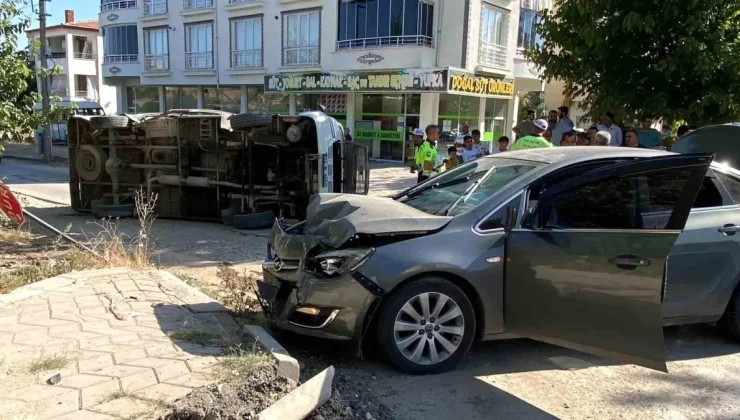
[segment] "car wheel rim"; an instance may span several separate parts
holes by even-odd
[[[457,351],[465,332],[464,316],[458,304],[450,297],[441,293],[430,292],[417,295],[408,300],[399,311],[394,321],[394,340],[399,351],[408,359],[416,364],[431,365],[439,363],[448,358]]]

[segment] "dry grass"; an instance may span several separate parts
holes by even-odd
[[[56,370],[61,369],[67,366],[71,361],[71,359],[65,355],[47,356],[42,356],[35,360],[31,362],[28,368],[28,372],[32,374],[36,374],[42,372],[52,370]]]
[[[96,235],[86,237],[86,246],[95,253],[91,253],[75,246],[69,245],[60,237],[50,243],[49,238],[40,235],[34,236],[29,232],[10,227],[9,222],[0,220],[0,253],[10,255],[15,267],[7,270],[0,269],[0,294],[9,292],[19,287],[52,277],[75,271],[112,267],[127,267],[139,270],[145,270],[152,267],[151,258],[153,245],[150,234],[152,225],[155,219],[154,212],[157,196],[146,197],[144,191],[138,190],[135,195],[137,214],[140,225],[138,233],[132,238],[128,239],[118,230],[118,220],[105,219],[98,223],[102,230]]]
[[[233,316],[240,318],[251,324],[265,326],[266,322],[255,293],[256,289],[256,285],[254,277],[245,273],[241,274],[232,268],[223,266],[219,269],[218,276],[222,281],[221,285],[222,289],[218,298],[224,306],[230,310]]]

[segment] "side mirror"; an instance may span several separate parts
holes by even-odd
[[[506,219],[504,229],[507,232],[511,231],[516,224],[517,214],[517,208],[515,207],[508,207],[507,210]]]

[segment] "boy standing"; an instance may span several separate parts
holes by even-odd
[[[510,141],[510,140],[507,136],[503,136],[498,139],[498,146],[497,148],[493,150],[493,154],[497,154],[499,153],[506,152],[508,148]]]
[[[467,163],[477,159],[479,151],[473,147],[473,143],[472,136],[466,136],[464,139],[464,148],[462,154],[462,159],[463,163]]]
[[[446,159],[444,161],[445,170],[448,171],[460,165],[460,162],[457,156],[457,148],[451,145],[448,149],[448,153],[449,157]]]
[[[479,129],[475,129],[471,131],[473,143],[473,148],[478,151],[478,156],[479,158],[489,154],[488,147],[483,143],[481,143],[481,133]]]

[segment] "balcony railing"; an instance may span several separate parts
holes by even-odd
[[[162,14],[166,14],[168,12],[167,7],[167,0],[144,0],[144,15],[149,16]]]
[[[145,69],[151,71],[161,71],[169,69],[169,55],[145,55]]]
[[[124,9],[132,9],[137,7],[137,3],[136,0],[126,0],[120,1],[108,2],[101,5],[101,12]]]
[[[74,52],[74,58],[77,59],[89,60],[93,60],[96,58],[95,54],[89,53]]]
[[[56,88],[52,87],[49,91],[49,95],[53,96],[66,97],[68,96],[68,91],[66,87],[64,88]]]
[[[194,10],[214,7],[214,0],[183,0],[183,10]]]
[[[231,51],[231,68],[255,68],[262,67],[262,50],[237,50],[235,51]]]
[[[63,59],[67,57],[67,56],[66,52],[50,52],[49,55],[50,58]]]
[[[134,63],[138,62],[138,54],[127,54],[125,55],[108,55],[104,56],[104,64],[123,63]]]
[[[499,45],[486,42],[480,42],[478,63],[482,65],[502,69],[507,69],[507,47],[503,45]]]
[[[258,0],[229,0],[228,4],[243,4],[255,2]]]
[[[87,98],[88,96],[88,91],[86,90],[82,91],[75,91],[75,97],[80,98]]]
[[[283,47],[283,65],[297,67],[299,66],[316,65],[320,64],[319,53],[319,46],[310,46],[308,47]]]
[[[410,35],[408,36],[394,36],[356,39],[339,41],[336,44],[337,50],[350,49],[360,49],[366,48],[389,47],[418,46],[432,47],[432,38],[428,36],[418,35]]]
[[[211,69],[214,67],[213,56],[213,51],[209,52],[185,52],[186,65],[186,69]]]

